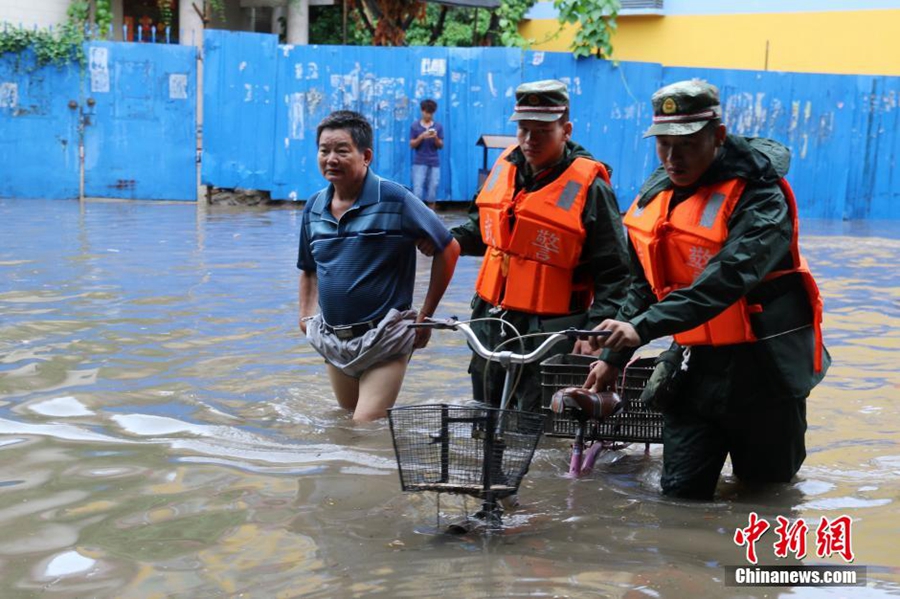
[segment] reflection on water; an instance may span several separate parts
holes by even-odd
[[[900,593],[896,546],[900,484],[900,384],[895,355],[900,345],[900,236],[892,223],[806,222],[802,243],[826,297],[826,340],[835,359],[831,372],[809,401],[809,457],[796,483],[751,494],[727,475],[714,503],[665,501],[658,495],[661,449],[636,447],[606,455],[591,478],[573,482],[563,477],[568,460],[564,440],[543,441],[520,493],[525,505],[508,517],[501,535],[436,536],[437,498],[429,494],[401,494],[387,423],[354,426],[335,406],[321,361],[297,331],[295,250],[300,212],[294,209],[205,209],[179,204],[0,201],[0,527],[0,597],[113,597],[597,596],[640,597],[883,596]],[[831,589],[725,588],[723,565],[744,565],[744,550],[731,540],[753,511],[773,522],[778,515],[815,524],[823,517],[851,516],[855,564],[868,566],[869,587]],[[440,331],[412,362],[400,401],[405,404],[463,400],[468,394],[467,348],[461,339]],[[478,261],[465,258],[441,311],[466,316]],[[442,522],[478,510],[475,501],[444,495],[439,503]],[[762,563],[776,563],[769,541],[757,545]],[[807,563],[841,563],[816,557],[813,533]],[[461,213],[447,213],[447,223],[459,222]]]

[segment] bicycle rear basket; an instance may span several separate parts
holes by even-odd
[[[389,420],[403,491],[430,491],[471,495],[482,498],[501,498],[516,492],[529,466],[543,430],[544,415],[485,407],[474,407],[437,404],[433,405],[399,407],[389,410]]]
[[[621,398],[629,402],[626,410],[599,423],[592,422],[585,434],[586,439],[631,442],[662,443],[663,416],[640,400],[641,393],[654,369],[654,357],[636,359],[626,367],[624,376],[618,388]],[[565,437],[575,437],[577,424],[575,420],[549,411],[550,400],[555,392],[566,387],[583,385],[592,363],[597,359],[590,356],[571,354],[559,354],[541,362],[542,392],[542,404],[547,414],[545,431],[548,436]]]

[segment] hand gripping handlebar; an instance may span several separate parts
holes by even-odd
[[[453,317],[445,319],[426,318],[423,322],[407,325],[412,328],[428,328],[459,331],[463,333],[467,339],[474,352],[486,360],[499,363],[505,367],[510,364],[529,364],[537,361],[547,354],[552,347],[562,340],[567,339],[590,337],[608,336],[612,332],[605,330],[585,330],[570,328],[554,333],[548,333],[548,337],[532,352],[525,354],[521,354],[508,351],[491,351],[485,347],[468,324]]]

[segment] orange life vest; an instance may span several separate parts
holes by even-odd
[[[577,309],[586,309],[591,303],[593,290],[589,284],[576,284],[573,279],[574,270],[578,263],[586,233],[582,221],[582,213],[590,186],[598,175],[609,183],[608,173],[602,163],[579,157],[556,179],[537,191],[515,193],[516,169],[506,158],[517,146],[510,146],[498,159],[476,199],[478,208],[482,239],[488,247],[476,283],[476,293],[490,304],[507,309],[542,315],[561,315],[573,312],[573,302]]]
[[[673,290],[689,286],[705,268],[711,257],[720,251],[728,235],[727,223],[745,188],[745,180],[733,179],[698,189],[693,195],[669,211],[673,190],[662,191],[641,209],[636,199],[624,217],[630,239],[654,294],[660,300]],[[763,305],[749,303],[742,298],[715,317],[695,328],[675,335],[675,340],[682,345],[724,345],[757,341],[751,323],[750,314],[763,312]],[[811,304],[815,337],[815,372],[821,371],[823,302],[819,290],[804,258],[800,255],[798,241],[799,224],[795,197],[788,183],[783,179],[778,183],[786,197],[792,221],[791,253],[793,267],[770,273],[763,280],[768,281],[792,273],[799,273]]]

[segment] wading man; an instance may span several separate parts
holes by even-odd
[[[458,245],[435,214],[399,184],[378,177],[369,167],[374,156],[372,127],[360,113],[338,110],[324,119],[317,128],[318,165],[329,185],[309,198],[303,213],[297,266],[301,271],[299,286],[300,328],[308,337],[310,343],[325,359],[331,384],[340,407],[352,412],[355,420],[367,421],[383,417],[397,399],[412,350],[426,347],[431,329],[410,329],[407,325],[433,315],[453,273],[459,252]],[[425,239],[437,249],[432,260],[430,282],[420,311],[412,310],[417,241]]]
[[[591,371],[586,386],[601,390],[611,383],[638,346],[673,334],[676,342],[688,348],[687,370],[673,400],[665,407],[663,494],[707,500],[713,496],[726,456],[730,455],[736,478],[749,483],[788,482],[805,460],[806,396],[823,377],[830,361],[821,339],[822,300],[815,282],[799,252],[797,205],[785,179],[791,158],[786,147],[772,140],[744,138],[726,134],[717,88],[698,79],[665,86],[652,96],[653,124],[644,137],[654,137],[661,166],[649,177],[625,217],[635,273],[625,305],[615,318],[601,323],[598,328],[613,331],[608,338],[591,339],[592,345],[607,347]]]

